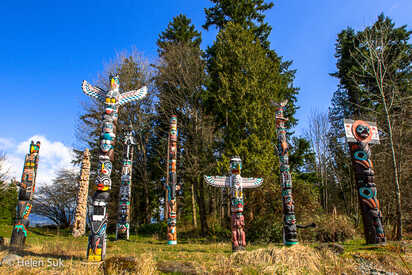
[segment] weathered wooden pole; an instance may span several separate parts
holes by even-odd
[[[83,153],[83,157],[79,184],[79,188],[77,196],[77,200],[72,235],[75,237],[79,237],[84,235],[86,227],[87,202],[89,186],[90,166],[90,156],[89,149],[85,149]]]

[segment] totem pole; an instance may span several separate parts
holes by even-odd
[[[243,188],[258,188],[263,182],[263,178],[242,178],[240,174],[241,173],[242,163],[240,158],[236,156],[231,158],[230,163],[231,176],[204,176],[205,181],[210,185],[222,188],[230,188],[231,200],[231,219],[232,241],[232,251],[244,250],[246,245],[246,239],[244,229],[244,222],[243,209],[244,205],[243,196]]]
[[[99,161],[97,175],[95,184],[97,189],[92,198],[92,209],[89,215],[91,230],[88,241],[87,256],[89,261],[100,261],[104,260],[106,247],[107,207],[111,185],[112,162],[114,159],[114,151],[115,137],[118,115],[118,108],[124,104],[142,99],[146,95],[147,91],[146,86],[141,89],[120,94],[119,89],[120,84],[118,76],[110,76],[110,80],[111,90],[107,91],[91,85],[84,80],[82,84],[82,88],[85,94],[95,98],[103,103],[105,108],[102,119],[103,123],[101,137]]]
[[[379,143],[379,136],[376,123],[359,120],[353,121],[354,120],[345,119],[344,124],[347,141],[349,145],[358,193],[358,198],[360,205],[363,221],[365,239],[367,244],[372,244],[385,243],[386,240],[382,224],[382,217],[379,202],[377,198],[377,190],[374,181],[374,174],[373,165],[371,159],[371,152],[369,144],[375,143]]]
[[[116,239],[125,239],[129,240],[130,209],[131,187],[132,172],[133,150],[133,146],[135,143],[133,136],[131,124],[126,132],[125,130],[124,143],[124,155],[123,162],[121,179],[121,183],[119,191],[119,198],[118,219],[116,227]]]
[[[27,234],[27,230],[29,223],[29,219],[28,219],[32,206],[32,199],[35,189],[35,183],[37,172],[39,157],[40,141],[35,144],[32,140],[29,147],[29,154],[26,155],[24,165],[21,182],[15,182],[19,187],[17,211],[14,225],[10,242],[10,246],[20,248],[24,247]]]
[[[293,245],[298,243],[297,236],[297,231],[295,214],[294,209],[294,203],[292,195],[292,181],[290,172],[289,168],[288,157],[288,145],[286,136],[286,132],[285,123],[288,119],[284,117],[284,109],[288,101],[286,100],[279,104],[272,102],[275,107],[277,107],[275,115],[278,139],[278,151],[280,163],[280,182],[282,190],[283,214],[283,241],[285,245]]]
[[[86,222],[87,206],[87,200],[89,187],[90,165],[90,156],[89,149],[85,149],[83,153],[83,157],[79,184],[79,188],[77,196],[77,201],[74,220],[73,227],[72,235],[76,238],[84,235],[85,231]]]
[[[169,145],[168,151],[169,153],[168,157],[169,169],[169,175],[166,188],[167,188],[167,194],[168,198],[167,203],[168,207],[167,208],[168,213],[167,224],[167,236],[169,245],[173,245],[177,244],[176,218],[177,209],[176,196],[176,191],[180,189],[180,187],[177,183],[176,163],[177,153],[177,118],[174,114],[170,120]]]

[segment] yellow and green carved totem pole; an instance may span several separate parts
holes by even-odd
[[[35,189],[35,183],[37,172],[39,157],[40,141],[35,144],[32,140],[29,149],[29,154],[27,154],[25,158],[23,172],[21,181],[16,184],[20,187],[18,195],[18,203],[16,217],[14,225],[10,242],[10,245],[14,247],[24,247],[25,241],[27,237],[27,229],[29,224],[29,220],[28,218],[32,207],[32,203],[31,203]]]

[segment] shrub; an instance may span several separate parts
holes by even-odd
[[[150,236],[156,235],[166,238],[167,226],[168,225],[164,222],[160,222],[158,223],[146,224],[142,224],[142,225],[138,227],[137,232],[139,235],[143,235]]]
[[[356,231],[354,225],[346,215],[336,214],[324,214],[313,215],[312,220],[316,225],[316,229],[303,229],[299,230],[299,236],[301,240],[311,241],[315,240],[321,242],[343,242],[348,239],[352,239],[355,235]]]

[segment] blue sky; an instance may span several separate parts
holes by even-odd
[[[2,0],[0,23],[2,27],[2,37],[0,45],[0,72],[2,106],[0,112],[3,122],[3,130],[0,134],[0,149],[15,157],[22,152],[21,145],[36,135],[57,146],[71,147],[75,141],[74,128],[81,109],[81,102],[87,100],[81,91],[80,85],[83,79],[93,81],[104,68],[104,63],[115,57],[115,52],[131,49],[134,45],[149,60],[154,61],[156,57],[156,41],[160,32],[164,30],[171,19],[180,13],[186,14],[203,34],[202,48],[212,44],[217,32],[212,28],[207,32],[200,27],[205,22],[204,9],[212,5],[208,0],[144,1],[129,0],[109,1],[104,0],[88,1],[34,1],[26,0],[20,1]],[[409,30],[412,23],[412,1],[408,0],[397,1],[385,0],[315,0],[311,1],[297,0],[277,0],[273,9],[266,13],[266,20],[273,28],[270,38],[272,48],[287,60],[293,60],[292,68],[297,70],[295,85],[300,88],[297,133],[301,133],[306,126],[308,113],[314,108],[326,111],[333,93],[336,89],[337,81],[327,74],[335,71],[334,47],[337,35],[340,31],[349,26],[357,30],[373,23],[381,12],[393,19],[397,26],[407,24]]]

